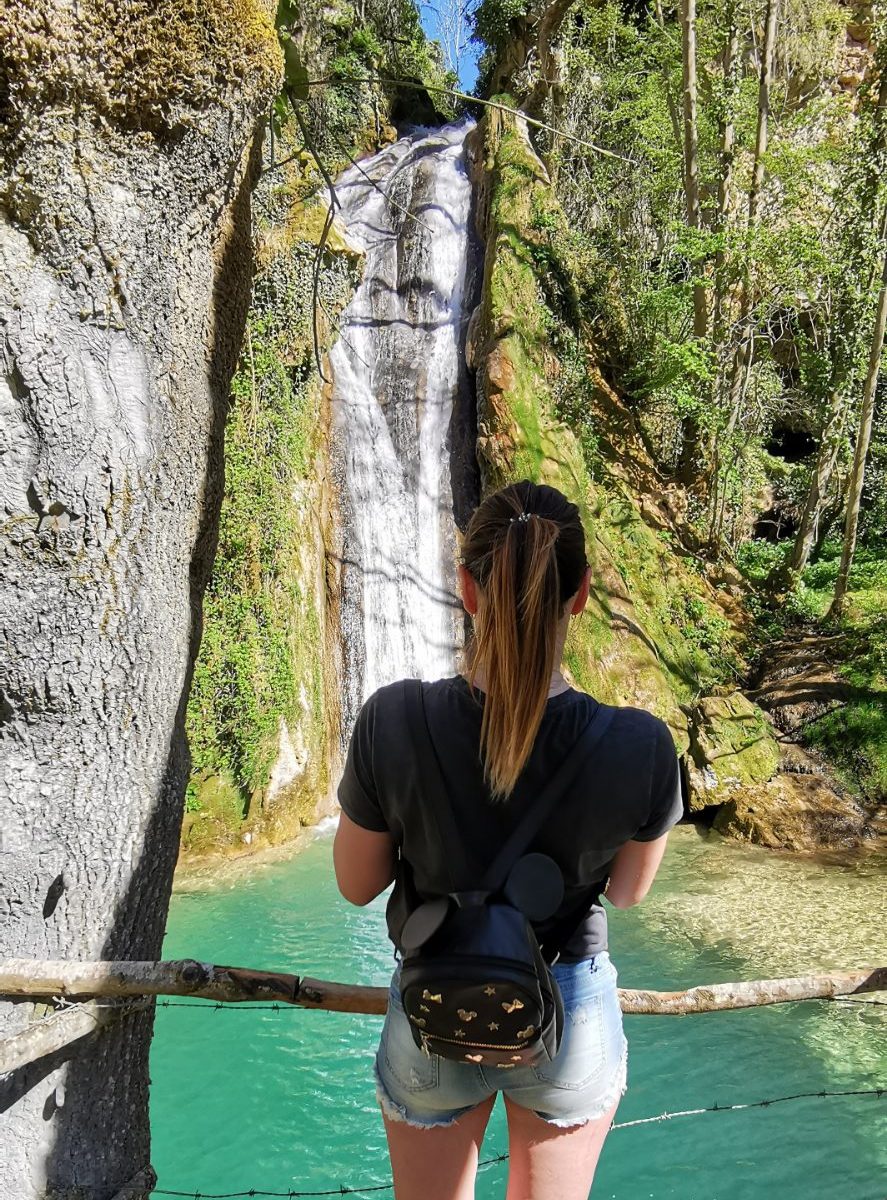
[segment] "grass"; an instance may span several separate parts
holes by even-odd
[[[853,685],[854,695],[843,704],[810,724],[804,731],[805,743],[822,751],[835,764],[845,781],[870,805],[887,802],[887,548],[880,542],[859,546],[851,570],[844,614],[837,623],[826,620],[840,561],[840,542],[827,541],[817,561],[807,566],[795,591],[775,610],[760,593],[754,606],[759,654],[775,639],[806,633],[841,634],[840,657],[835,669]],[[741,548],[738,562],[751,582],[762,585],[772,565],[786,552],[785,546],[752,541]]]

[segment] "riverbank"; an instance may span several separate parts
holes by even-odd
[[[257,838],[249,843],[223,845],[211,853],[195,855],[183,850],[180,854],[176,867],[173,884],[173,893],[209,891],[217,887],[232,887],[270,866],[290,860],[336,826],[338,812],[325,816],[315,825],[303,827],[297,837],[275,844]]]

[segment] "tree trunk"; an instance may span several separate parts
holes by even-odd
[[[861,497],[864,481],[865,467],[871,438],[875,398],[887,321],[887,249],[884,253],[881,281],[870,353],[864,388],[848,494],[842,555],[829,617],[838,618],[841,614],[847,589],[848,578],[856,545]]]
[[[683,148],[684,188],[687,225],[697,230],[700,226],[696,55],[696,0],[681,0],[680,16],[682,33],[683,97]],[[691,414],[685,419],[681,433],[681,447],[678,465],[678,476],[688,485],[698,478],[705,465],[703,426],[697,415]],[[695,338],[704,338],[707,331],[707,306],[704,286],[698,280],[693,286],[693,329]],[[699,268],[694,264],[694,273]]]
[[[769,130],[770,100],[779,0],[768,0],[765,21],[765,32],[759,81],[757,128],[752,177],[748,203],[748,224],[751,229],[757,224],[759,202],[765,173],[764,158],[768,148]]]
[[[732,172],[735,152],[735,124],[733,108],[736,92],[739,40],[735,5],[729,13],[729,29],[724,54],[724,73],[727,108],[721,121],[720,134],[720,164],[721,168],[718,187],[717,231],[723,235],[726,231],[730,221]],[[723,339],[723,307],[724,303],[726,256],[722,247],[716,251],[715,266],[714,298],[712,320],[712,338],[716,347]]]
[[[760,198],[765,174],[765,159],[769,138],[770,100],[779,0],[768,0],[765,18],[765,30],[759,77],[757,123],[752,175],[748,199],[747,230],[752,234],[758,223]],[[733,360],[729,386],[729,406],[731,431],[739,419],[743,405],[746,383],[753,359],[754,345],[754,331],[750,326],[753,298],[753,287],[748,264],[744,268],[737,322],[739,337]]]
[[[687,222],[690,227],[699,229],[700,223],[697,99],[696,45],[696,0],[682,0],[681,10],[683,67],[683,112],[684,184]],[[694,316],[694,336],[704,337],[707,330],[707,322],[705,288],[700,281],[693,288]]]
[[[676,144],[679,153],[683,154],[683,140],[680,117],[675,99],[670,84],[669,72],[666,58],[663,54],[662,69],[663,87]],[[654,10],[655,18],[663,34],[663,38],[669,37],[666,27],[661,0],[654,0]]]
[[[269,103],[281,68],[273,26],[260,1],[201,0],[189,9],[168,0],[149,6],[125,0],[112,12],[90,0],[74,7],[56,0],[8,0],[0,91],[0,357],[0,850],[4,892],[0,913],[0,954],[153,959],[161,949],[188,767],[182,719],[199,632],[199,605],[212,558],[221,480],[222,428],[250,287],[249,198],[253,134]],[[148,1050],[153,1017],[144,1011],[5,1076],[0,1089],[0,1200],[105,1200],[141,1177],[143,1197],[149,1185]],[[13,1035],[34,1020],[33,1004],[0,1005],[0,1032]]]
[[[806,498],[790,559],[786,567],[775,571],[770,586],[779,588],[791,586],[806,566],[817,535],[817,527],[821,511],[825,502],[829,485],[838,457],[846,414],[846,404],[842,384],[835,384],[830,393],[828,415],[822,432],[819,451]]]

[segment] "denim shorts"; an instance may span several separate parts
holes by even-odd
[[[552,1062],[510,1070],[505,1084],[499,1071],[423,1053],[416,1045],[399,996],[399,968],[392,979],[388,1007],[375,1066],[378,1100],[386,1117],[420,1127],[447,1126],[495,1093],[501,1091],[512,1101],[533,1111],[548,1123],[563,1127],[577,1126],[604,1115],[625,1091],[627,1056],[616,986],[617,972],[606,952],[577,963],[555,965],[552,970],[564,997],[565,1023],[561,1046]]]

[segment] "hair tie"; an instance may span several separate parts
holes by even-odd
[[[512,524],[516,522],[525,523],[529,521],[530,517],[537,515],[535,513],[522,512],[521,513],[511,518],[510,519],[509,523]]]

